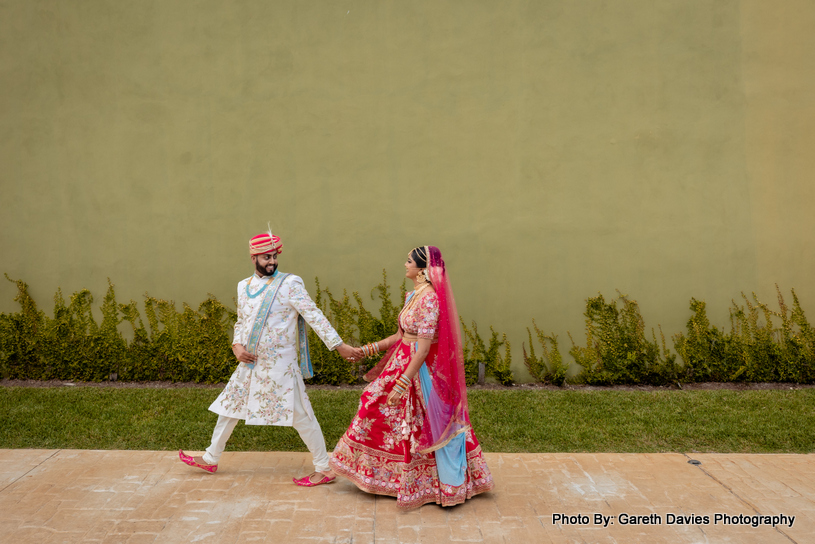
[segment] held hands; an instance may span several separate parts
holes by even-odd
[[[336,349],[338,352],[345,360],[353,362],[357,361],[363,358],[363,354],[361,349],[359,348],[352,347],[342,342]]]
[[[386,343],[390,338],[383,340],[366,344],[360,347],[351,347],[344,344],[342,344],[336,348],[342,357],[349,361],[354,362],[367,358],[376,357],[384,349],[387,344]],[[340,349],[344,347],[351,350],[350,356],[346,356],[347,349]]]
[[[336,348],[339,354],[345,359],[349,361],[355,361],[361,359],[363,355],[361,348],[354,348],[343,343]],[[257,356],[252,354],[246,350],[244,346],[240,344],[233,344],[232,349],[234,354],[239,361],[248,364],[253,364],[257,361]]]

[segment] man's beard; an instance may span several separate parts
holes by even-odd
[[[277,263],[274,264],[272,269],[271,272],[267,272],[266,267],[262,266],[259,262],[256,262],[256,269],[260,276],[265,276],[274,275],[275,272],[277,268]]]

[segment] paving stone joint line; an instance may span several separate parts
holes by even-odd
[[[17,478],[13,480],[8,484],[0,490],[0,493],[3,493],[7,489],[41,466],[46,462],[59,453],[62,450],[57,450],[49,456]]]
[[[747,500],[743,498],[730,487],[711,474],[700,464],[695,466],[699,469],[706,475],[725,489],[734,497],[746,505],[756,513],[754,514],[761,515],[760,511],[751,503]],[[776,525],[774,529],[789,540],[795,544],[799,544],[795,540],[785,533]],[[691,459],[686,452],[682,454],[689,459]]]
[[[375,495],[374,500],[374,507],[373,509],[374,511],[372,527],[373,537],[374,543],[376,540],[376,524],[377,526],[376,520],[377,506],[379,501],[379,497]]]

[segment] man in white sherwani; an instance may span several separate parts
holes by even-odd
[[[210,445],[202,457],[192,457],[179,450],[181,461],[214,474],[227,442],[239,420],[244,420],[247,425],[265,425],[294,426],[312,454],[315,471],[309,476],[294,480],[298,485],[311,486],[332,482],[335,477],[329,466],[329,460],[323,435],[306,393],[302,373],[311,378],[305,327],[306,321],[329,349],[336,349],[346,360],[359,360],[362,356],[361,350],[346,345],[309,296],[300,277],[277,271],[277,257],[282,251],[282,241],[270,232],[253,237],[250,241],[250,254],[256,273],[238,284],[238,317],[235,327],[232,349],[240,363],[222,392],[208,409],[219,415]]]

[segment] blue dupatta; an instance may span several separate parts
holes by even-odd
[[[442,447],[434,450],[438,474],[440,482],[446,485],[459,486],[465,482],[466,462],[466,433],[460,433]],[[423,398],[428,409],[445,410],[438,395],[432,395],[433,385],[426,363],[423,362],[419,371],[419,375]],[[405,304],[409,303],[415,292],[407,297]],[[418,341],[415,348],[418,349]]]

